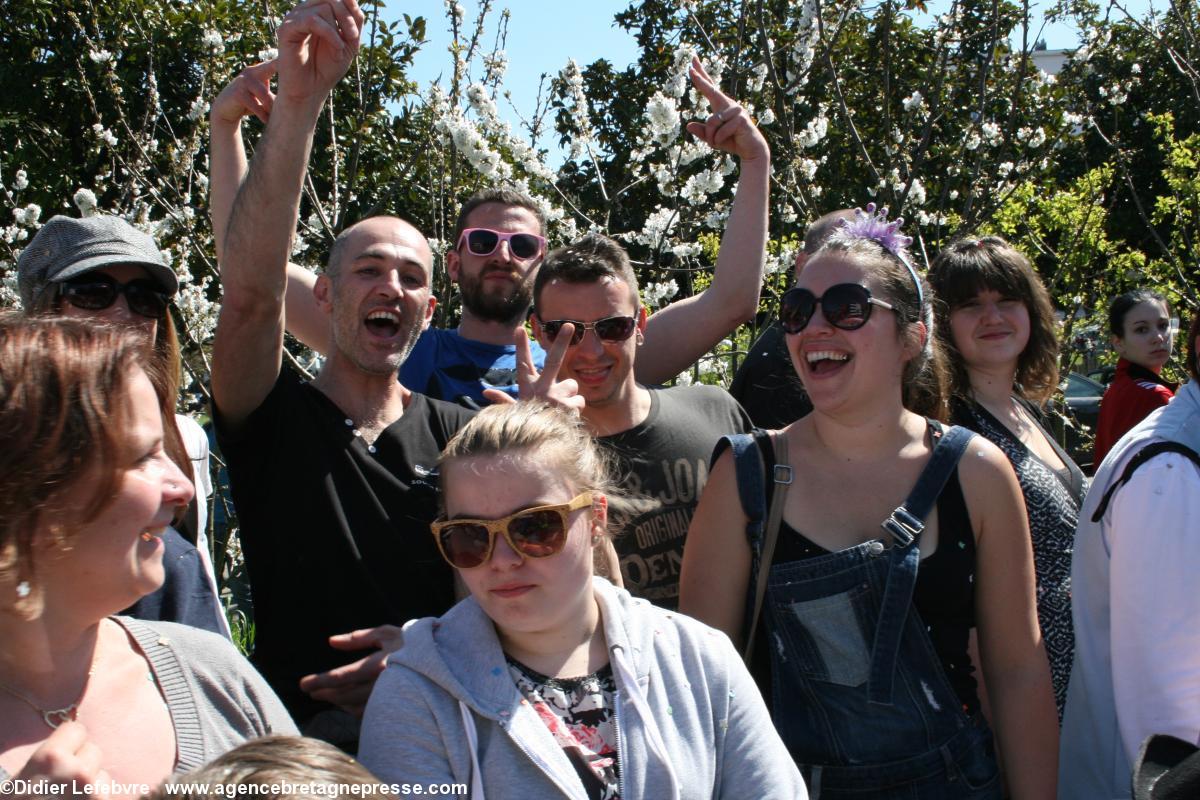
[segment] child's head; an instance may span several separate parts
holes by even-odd
[[[143,800],[204,800],[243,797],[262,800],[364,800],[387,797],[379,780],[354,759],[332,745],[316,739],[290,736],[268,736],[244,743],[202,767],[171,779],[172,792],[161,786]]]

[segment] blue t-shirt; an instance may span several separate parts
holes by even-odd
[[[483,396],[483,390],[489,388],[501,389],[516,398],[518,394],[515,345],[495,345],[464,338],[456,330],[428,328],[424,331],[400,369],[400,381],[407,388],[434,398],[477,408],[489,405],[489,401]],[[546,353],[534,339],[530,343],[535,367],[540,370],[544,364]]]

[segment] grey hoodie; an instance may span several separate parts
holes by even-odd
[[[626,800],[698,800],[712,798],[808,798],[803,780],[772,725],[761,696],[729,640],[723,634],[685,616],[661,610],[596,577],[593,582],[602,617],[617,689],[615,698],[621,799]],[[470,791],[452,796],[491,800],[561,797],[588,800],[578,774],[537,713],[523,699],[511,677],[492,622],[472,597],[465,599],[439,619],[425,618],[406,625],[404,646],[392,655],[370,698],[363,723],[358,759],[387,784],[464,784]]]

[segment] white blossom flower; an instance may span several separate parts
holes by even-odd
[[[209,104],[201,97],[197,97],[191,104],[187,117],[191,121],[196,121],[202,118],[207,112],[209,108]]]
[[[913,177],[910,182],[908,189],[907,204],[911,206],[918,207],[924,205],[927,199],[926,190],[919,178]]]
[[[98,139],[111,147],[115,147],[118,143],[118,138],[108,129],[99,123],[93,124],[93,131]]]
[[[812,159],[804,158],[798,162],[798,170],[805,180],[810,181],[814,179],[818,166],[818,162]]]
[[[979,147],[982,141],[978,132],[974,131],[971,131],[964,143],[964,147],[969,151],[974,151]]]
[[[1001,142],[1002,138],[1000,126],[993,122],[987,122],[982,125],[982,134],[988,145],[995,146]]]
[[[89,217],[95,215],[97,204],[97,199],[95,193],[88,189],[84,188],[80,188],[73,195],[73,201],[83,217]]]
[[[18,288],[18,273],[11,263],[6,261],[0,261],[0,272],[3,276],[0,280],[0,307],[12,308],[21,306]]]
[[[483,64],[486,70],[485,81],[491,83],[497,83],[503,79],[508,67],[508,62],[506,51],[502,50],[497,50],[491,54],[483,57]]]
[[[718,170],[704,170],[688,178],[681,192],[683,199],[692,205],[698,205],[707,200],[708,196],[720,190],[724,183],[724,179]]]
[[[39,205],[30,203],[23,210],[21,220],[26,226],[33,226],[38,224],[42,211]]]
[[[669,95],[675,98],[682,98],[690,86],[689,69],[693,58],[698,52],[696,46],[686,43],[681,43],[674,51],[669,81],[667,85]],[[716,75],[712,73],[712,64],[710,64],[710,74]]]
[[[795,246],[782,247],[779,252],[765,260],[764,269],[767,274],[776,274],[791,269],[794,265],[796,256],[799,249],[796,245]]]
[[[670,143],[678,137],[680,132],[680,115],[674,99],[666,96],[661,92],[655,92],[646,105],[644,116],[649,125],[649,136],[660,144],[665,145]]]
[[[776,116],[772,108],[768,108],[760,115],[757,122],[759,126],[767,126],[773,124],[776,120]]]
[[[678,286],[674,280],[669,280],[665,282],[648,284],[642,288],[642,302],[651,309],[658,309],[678,293]]]
[[[923,97],[919,90],[914,90],[911,95],[904,99],[902,102],[903,107],[906,112],[915,112],[921,110],[924,102]]]
[[[998,164],[998,174],[1002,177],[1009,175],[1014,171],[1015,165],[1010,161],[1006,161]]]
[[[671,233],[678,223],[678,214],[672,209],[664,207],[658,207],[646,220],[641,231],[633,236],[633,241],[652,247],[657,247],[659,242]]]
[[[23,169],[18,169],[14,178],[13,190],[20,191],[28,187],[27,172]]]
[[[1081,136],[1084,130],[1084,124],[1085,120],[1084,116],[1070,112],[1063,113],[1063,123],[1071,127],[1070,134],[1073,137]]]
[[[269,48],[258,51],[256,55],[259,61],[267,61],[278,57],[278,48]]]
[[[101,49],[97,50],[89,50],[89,58],[94,62],[98,64],[103,64],[111,62],[113,60],[113,56],[111,52],[105,49]]]
[[[202,35],[202,43],[209,51],[211,55],[219,55],[223,53],[225,49],[225,45],[224,40],[219,32],[212,29],[207,29]]]
[[[748,89],[754,93],[761,91],[769,71],[768,65],[764,62],[755,66],[752,70],[748,82]]]
[[[796,137],[796,142],[801,149],[807,149],[812,147],[819,143],[826,135],[828,129],[829,119],[822,114],[809,121],[804,130],[799,133]]]

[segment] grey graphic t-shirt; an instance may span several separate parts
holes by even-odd
[[[645,499],[635,503],[629,512],[613,511],[610,527],[628,591],[669,610],[677,608],[679,576],[687,528],[708,476],[708,461],[718,440],[727,434],[748,432],[752,427],[748,417],[735,400],[722,388],[699,385],[685,387],[651,388],[651,409],[644,422],[626,431],[597,440],[617,457],[621,485],[628,491]]]

